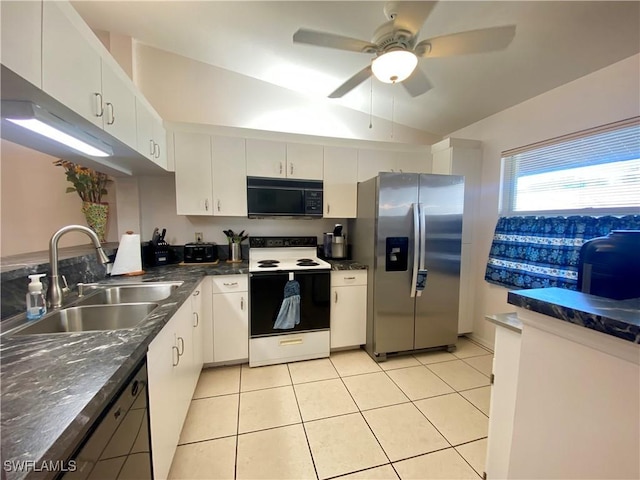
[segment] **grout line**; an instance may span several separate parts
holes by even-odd
[[[235,451],[234,474],[234,480],[237,479],[238,461],[239,435],[239,428],[241,408],[242,392],[242,366],[240,366],[239,378],[238,385],[238,399],[237,420],[236,424],[235,447]]]

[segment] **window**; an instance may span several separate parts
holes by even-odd
[[[630,120],[582,132],[503,153],[503,186],[501,204],[501,215],[560,214],[588,214],[592,215],[637,213],[640,208],[640,118]]]

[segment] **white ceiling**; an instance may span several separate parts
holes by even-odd
[[[373,88],[373,115],[439,135],[447,134],[541,93],[640,52],[640,1],[586,1],[493,2],[477,1],[441,1],[435,7],[423,26],[419,39],[468,30],[512,24],[517,28],[514,42],[504,51],[446,58],[421,59],[419,65],[435,87],[420,97],[411,98],[401,86],[367,81],[340,99],[325,100],[368,113],[371,105],[370,92]],[[156,1],[84,1],[71,2],[93,29],[131,36],[142,43],[323,99],[344,81],[371,61],[368,55],[292,43],[292,35],[300,27],[325,31],[370,41],[375,28],[386,21],[383,11],[385,2],[263,1],[210,1],[188,2]]]

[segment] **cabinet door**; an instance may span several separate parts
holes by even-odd
[[[42,79],[41,75],[42,61],[42,20],[42,1],[1,1],[0,6],[0,14],[1,58],[2,64],[34,85],[40,88]]]
[[[153,129],[154,119],[151,113],[145,104],[136,96],[136,128],[137,150],[139,153],[152,160],[155,151],[153,139]]]
[[[174,137],[175,163],[176,197],[177,215],[213,215],[213,209],[211,204],[212,192],[212,180],[211,143],[210,136],[204,134],[175,132]]]
[[[213,333],[214,349],[214,362],[222,362],[243,360],[248,358],[249,331],[248,326],[248,297],[247,292],[237,292],[222,294],[213,294],[213,319],[214,329]]]
[[[102,87],[101,62],[100,54],[89,43],[66,13],[67,8],[73,10],[70,4],[46,1],[43,4],[42,43],[42,87],[44,91],[86,119],[103,128]]]
[[[104,109],[104,130],[112,135],[122,142],[135,149],[137,147],[136,120],[135,95],[125,80],[121,78],[115,70],[105,63],[102,70],[102,86]]]
[[[286,176],[289,178],[318,180],[323,180],[323,147],[319,145],[315,145],[288,143],[286,146]]]
[[[267,177],[277,177],[284,178],[286,175],[286,143],[255,139],[246,139],[246,167],[248,176]]]
[[[323,194],[324,210],[323,217],[328,218],[355,218],[357,211],[358,154],[358,149],[338,147],[324,147],[324,171]]]
[[[247,217],[247,201],[245,143],[244,138],[224,137],[213,136],[212,141],[212,162],[213,184],[213,215],[218,216],[232,216]]]
[[[377,176],[379,172],[389,172],[395,170],[395,162],[393,158],[393,152],[376,150],[358,149],[358,181],[361,182]]]
[[[361,345],[366,343],[366,313],[367,291],[366,285],[353,285],[355,286],[332,287],[331,320],[331,348],[337,348],[351,346]]]
[[[194,291],[191,296],[192,320],[191,318],[192,326],[193,359],[194,371],[194,376],[198,377],[203,364],[203,350],[204,342],[203,338],[204,324],[204,318],[202,307],[202,299],[204,295],[204,286],[205,278]]]
[[[395,162],[395,170],[397,171],[411,173],[430,173],[431,169],[430,167],[429,154],[426,152],[397,152],[394,154]]]
[[[178,380],[176,369],[179,361],[178,348],[176,344],[175,323],[173,317],[165,326],[150,344],[147,355],[148,387],[151,447],[153,452],[152,459],[155,478],[167,478],[175,450],[178,442],[183,420],[174,414],[174,409],[179,401],[179,392],[175,385]]]
[[[152,132],[152,137],[154,144],[153,158],[152,159],[156,164],[166,170],[168,169],[167,140],[167,134],[161,119],[152,114],[153,119]]]

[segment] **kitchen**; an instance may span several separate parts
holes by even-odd
[[[471,338],[492,349],[494,332],[492,325],[484,320],[483,314],[512,311],[514,307],[506,302],[506,289],[483,282],[487,253],[492,240],[497,213],[501,151],[638,115],[637,45],[636,51],[601,65],[601,69],[560,86],[471,125],[443,131],[441,136],[430,136],[396,124],[393,130],[396,142],[431,145],[445,136],[482,141],[481,189],[473,233],[478,240],[479,254],[472,268],[474,283],[472,310],[481,313],[474,318]],[[372,139],[390,142],[391,121],[376,118],[370,132],[368,114],[336,107],[327,111],[337,112],[335,116],[323,119],[322,125],[313,125],[307,115],[296,118],[298,125],[282,125],[288,115],[276,116],[283,110],[296,111],[286,92],[266,84],[267,93],[258,94],[256,88],[264,83],[145,45],[137,45],[142,74],[138,86],[167,122],[229,126],[224,128],[197,127],[209,133],[228,133],[230,129],[239,127],[254,130],[283,129],[274,139],[282,141],[298,141],[300,133],[312,136],[308,143],[323,143],[327,137],[333,146],[369,147]],[[116,181],[116,207],[131,194],[140,201],[126,202],[111,219],[108,240],[118,241],[121,233],[129,229],[141,232],[144,240],[150,238],[154,226],[167,227],[169,243],[178,245],[194,241],[194,232],[203,232],[205,240],[225,245],[224,229],[245,230],[254,235],[319,235],[332,229],[335,223],[348,223],[340,219],[290,221],[238,218],[212,218],[176,215],[175,182],[171,175],[141,175]],[[64,176],[50,165],[52,159],[3,141],[3,184],[2,239],[3,251],[13,244],[30,244],[24,252],[43,251],[51,234],[62,225],[84,222],[71,195],[65,195]],[[44,213],[35,226],[9,209],[11,203],[27,205],[29,210]],[[34,163],[27,176],[8,171],[10,158],[21,158]],[[43,180],[34,190],[47,192],[46,197],[35,198],[29,194],[37,177]],[[342,136],[349,129],[357,140],[348,143]],[[17,231],[30,231],[28,238],[11,234]],[[176,85],[182,85],[180,96],[172,95]],[[431,156],[427,154],[425,169],[430,172]],[[240,97],[253,94],[249,106]],[[200,105],[203,98],[212,103],[204,109]],[[297,108],[311,107],[301,101]],[[47,224],[48,219],[60,219],[55,223]],[[410,147],[400,148],[419,150],[420,146]],[[376,15],[376,25],[383,20]],[[202,85],[216,85],[205,90]],[[83,236],[76,243],[86,243]],[[13,152],[11,157],[6,157],[6,151]],[[232,88],[234,82],[243,88]],[[236,118],[230,118],[230,112],[235,112]],[[386,148],[399,148],[395,143]],[[189,72],[185,79],[181,72]]]

